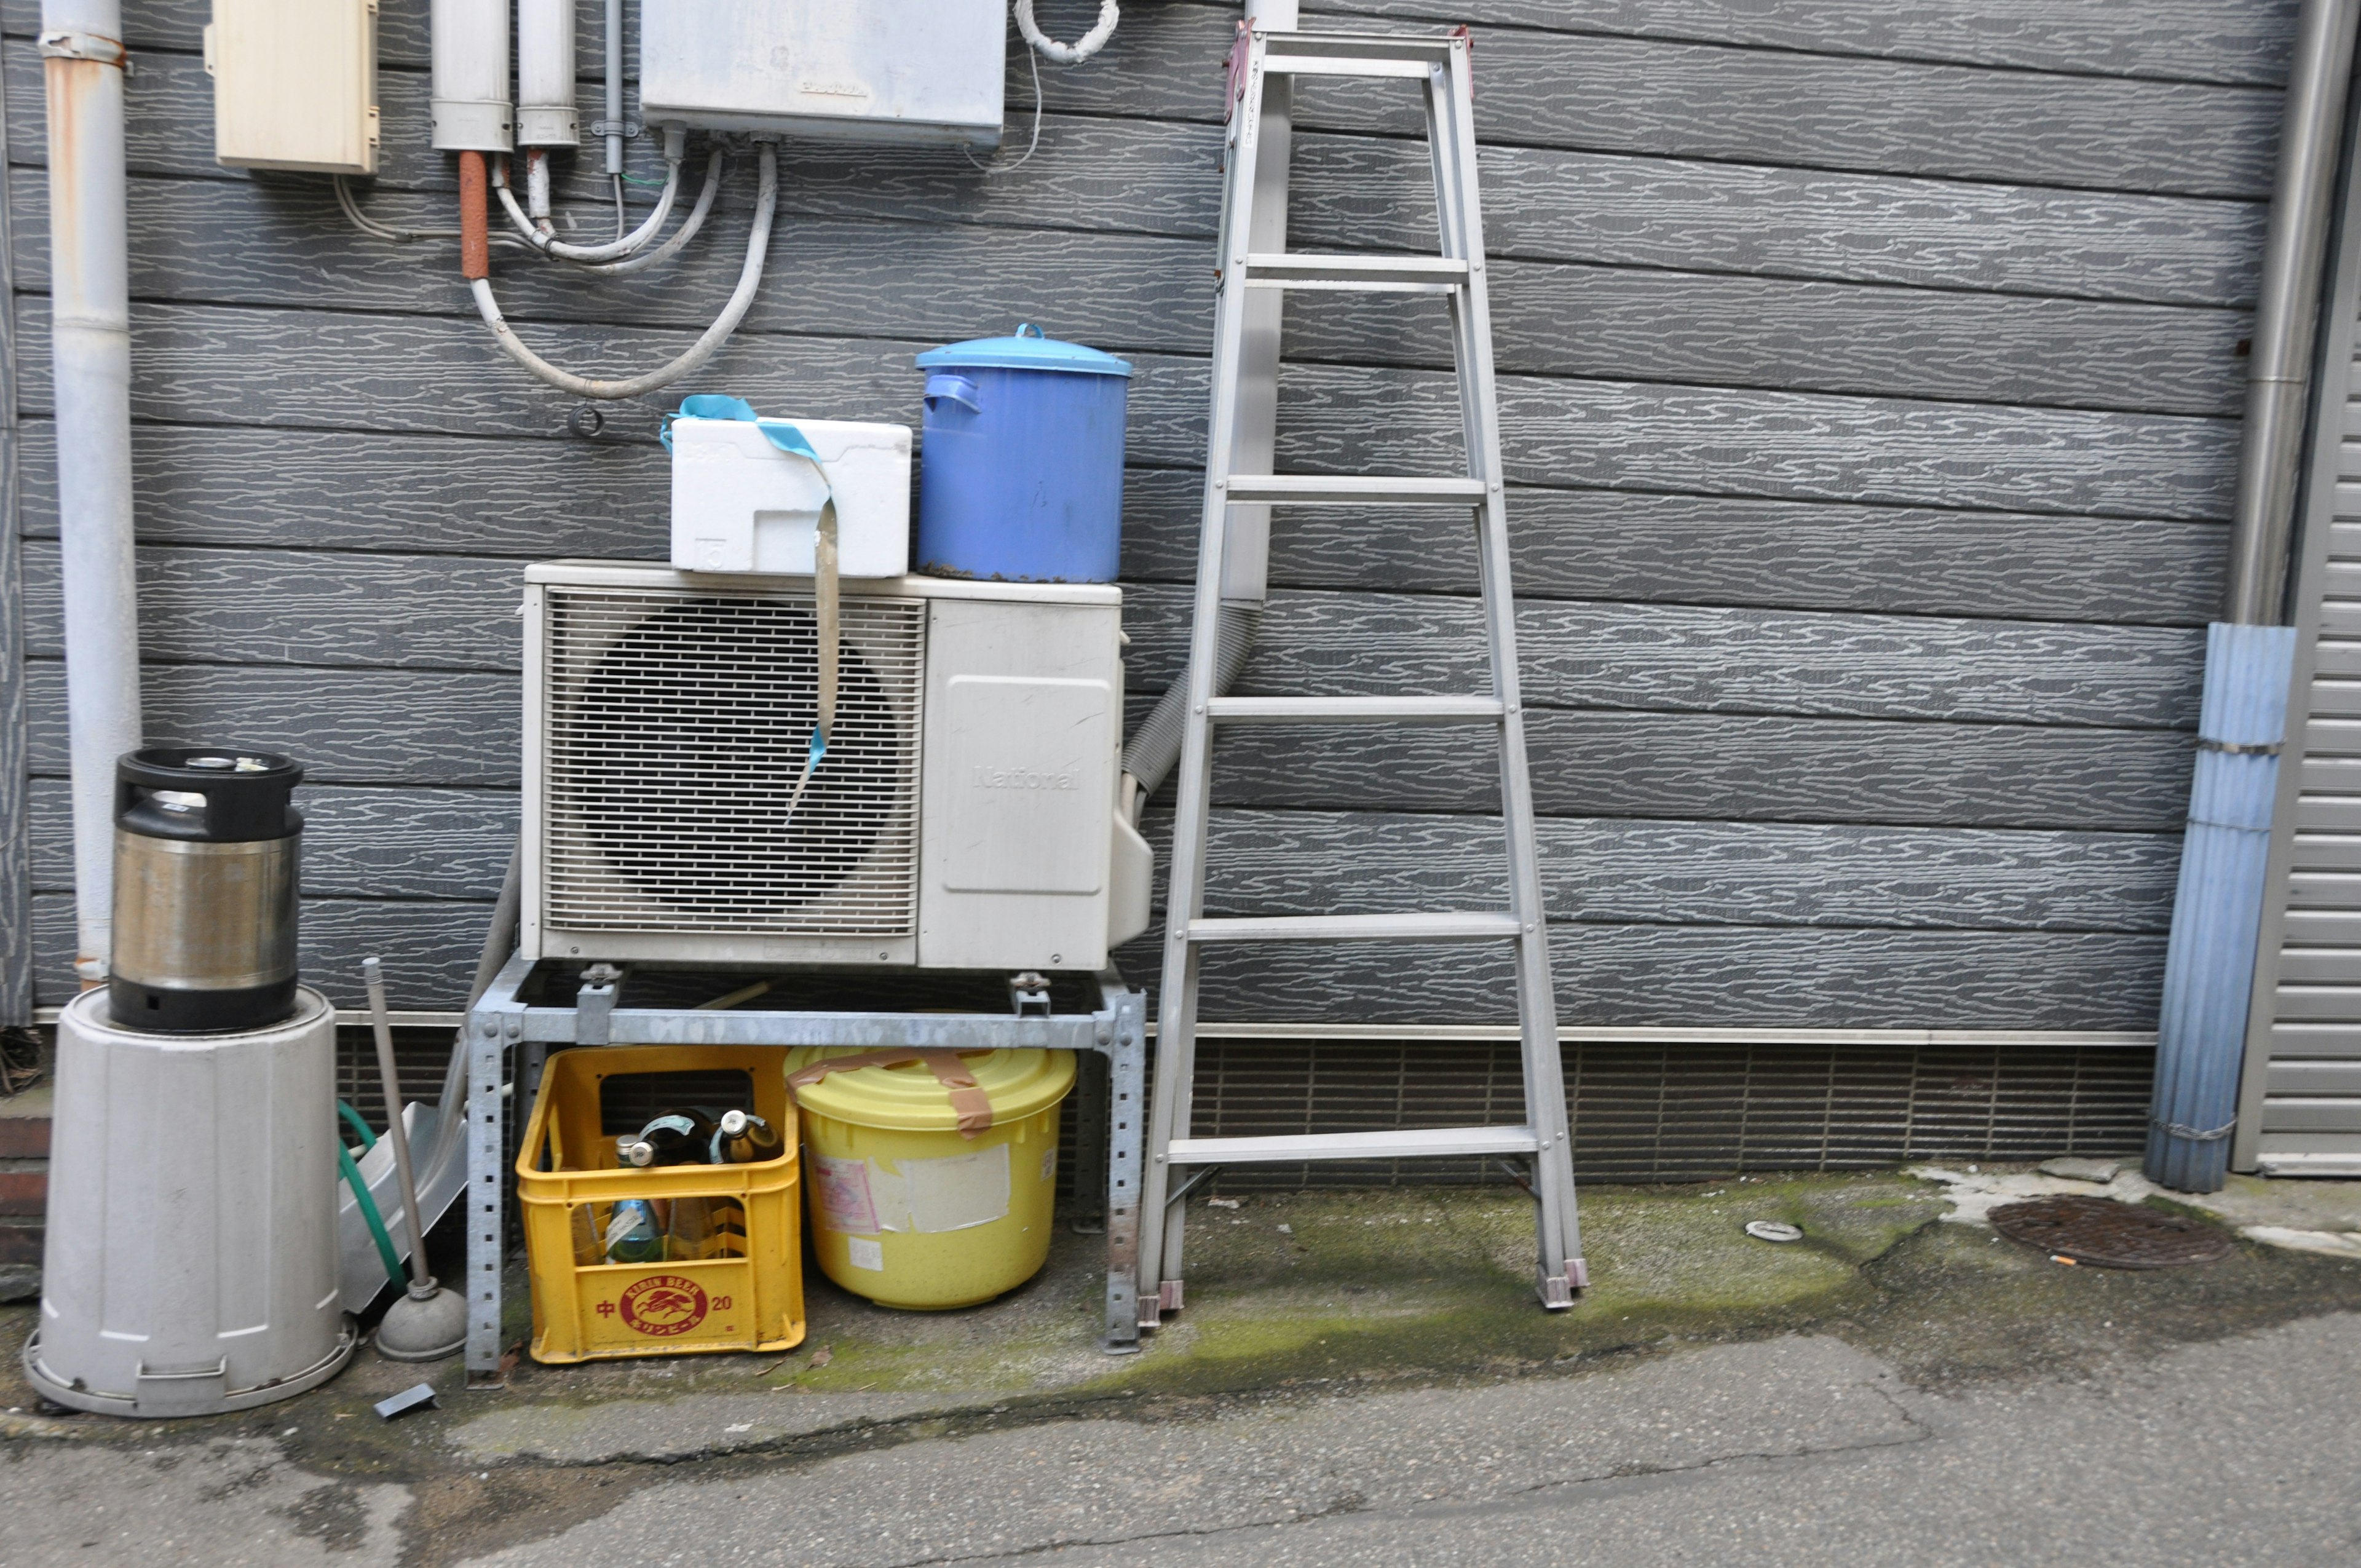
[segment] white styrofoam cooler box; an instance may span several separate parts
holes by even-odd
[[[819,456],[826,483],[807,458],[776,448],[753,422],[682,417],[671,424],[671,563],[681,571],[809,575],[815,571],[818,516],[830,486],[833,489],[839,525],[840,576],[850,577],[902,576],[908,566],[912,433],[907,426],[871,422],[790,420]]]

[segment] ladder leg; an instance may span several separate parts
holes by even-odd
[[[1527,1118],[1542,1140],[1534,1158],[1539,1294],[1545,1307],[1563,1308],[1584,1277],[1550,957],[1521,705],[1481,225],[1466,49],[1455,47],[1448,68],[1430,73],[1427,104],[1442,253],[1469,262],[1468,284],[1452,301],[1451,313],[1469,471],[1487,484],[1477,513],[1479,581],[1496,693],[1503,704],[1499,762],[1512,911],[1521,924],[1515,963]]]
[[[1264,82],[1261,49],[1251,48],[1229,152],[1220,260],[1223,277],[1212,366],[1213,400],[1188,680],[1188,698],[1167,895],[1166,934],[1148,1167],[1143,1183],[1140,1276],[1142,1322],[1150,1322],[1167,1303],[1178,1308],[1184,1212],[1170,1204],[1170,1143],[1190,1132],[1201,961],[1186,927],[1202,913],[1209,806],[1212,739],[1207,715],[1218,662],[1220,608],[1231,542],[1230,465],[1238,438],[1239,392],[1250,296],[1244,270],[1253,233]]]

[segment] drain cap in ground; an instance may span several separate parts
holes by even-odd
[[[2107,1199],[2085,1196],[2048,1196],[1993,1209],[1989,1217],[1999,1233],[2048,1253],[2086,1265],[2129,1269],[2147,1269],[2218,1261],[2231,1251],[2229,1235],[2198,1221]]]
[[[1761,1240],[1775,1243],[1790,1243],[1801,1239],[1803,1233],[1801,1228],[1788,1223],[1773,1221],[1754,1221],[1744,1224],[1745,1234]]]

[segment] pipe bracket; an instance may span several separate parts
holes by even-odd
[[[56,30],[40,33],[38,41],[38,52],[42,57],[85,60],[128,69],[128,55],[121,41],[100,35],[74,30]]]

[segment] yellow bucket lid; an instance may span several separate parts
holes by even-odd
[[[791,1089],[794,1097],[809,1113],[856,1124],[898,1131],[957,1131],[961,1120],[950,1091],[922,1059],[903,1064],[848,1069]],[[1071,1089],[1076,1074],[1072,1052],[1028,1048],[958,1053],[990,1105],[994,1125],[1019,1121],[1060,1102]],[[870,1054],[861,1048],[806,1047],[788,1050],[784,1068],[788,1076],[826,1058]]]

